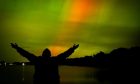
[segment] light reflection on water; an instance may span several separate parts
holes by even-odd
[[[98,82],[96,78],[95,79],[96,69],[95,68],[85,67],[70,66],[60,66],[60,72],[61,80],[62,84],[97,84],[97,82]]]
[[[69,66],[60,66],[59,69],[61,84],[99,84],[99,82],[96,77],[96,73],[97,69],[95,68],[89,67],[85,67]],[[8,83],[17,84],[32,84],[32,79],[34,71],[34,67],[30,65],[23,66],[19,65],[15,65],[11,66],[1,67],[0,65],[0,84],[10,84]]]

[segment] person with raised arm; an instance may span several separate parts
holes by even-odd
[[[64,52],[54,57],[55,56],[51,56],[51,51],[47,48],[43,51],[42,56],[37,56],[27,51],[20,47],[15,43],[11,43],[12,48],[16,49],[19,54],[26,58],[31,62],[33,63],[35,67],[34,78],[33,83],[36,84],[60,84],[60,79],[59,75],[58,66],[62,61],[66,60],[66,58],[70,56],[74,51],[76,49],[79,47],[79,44],[76,45],[75,43],[74,45]]]

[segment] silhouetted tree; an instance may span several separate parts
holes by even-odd
[[[127,84],[129,83],[134,84],[139,82],[137,78],[139,75],[138,76],[139,71],[138,67],[140,62],[139,60],[140,52],[140,47],[133,47],[129,48],[120,48],[112,50],[109,54],[104,55],[100,56],[102,54],[99,54],[95,55],[95,58],[93,58],[94,62],[98,65],[101,67],[99,72],[97,76],[98,77],[100,81],[108,80],[112,83],[110,84]],[[108,64],[102,68],[104,64],[105,63],[107,62],[101,59],[104,59],[102,58],[107,59],[105,58],[109,59]],[[100,63],[99,61],[99,65],[96,59],[99,58],[101,58],[97,60],[102,61],[104,62],[100,64]]]

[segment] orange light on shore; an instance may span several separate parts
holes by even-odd
[[[56,56],[64,52],[66,48],[61,46],[49,46],[49,48],[51,52],[52,56]]]

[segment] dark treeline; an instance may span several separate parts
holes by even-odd
[[[74,58],[68,59],[64,62],[61,64],[71,65],[86,66],[96,67],[101,68],[111,67],[124,66],[131,66],[131,67],[138,64],[138,62],[140,62],[138,59],[139,59],[140,53],[140,47],[132,47],[130,48],[120,48],[112,50],[110,53],[105,53],[101,51],[98,53],[92,56],[87,56],[79,58]]]

